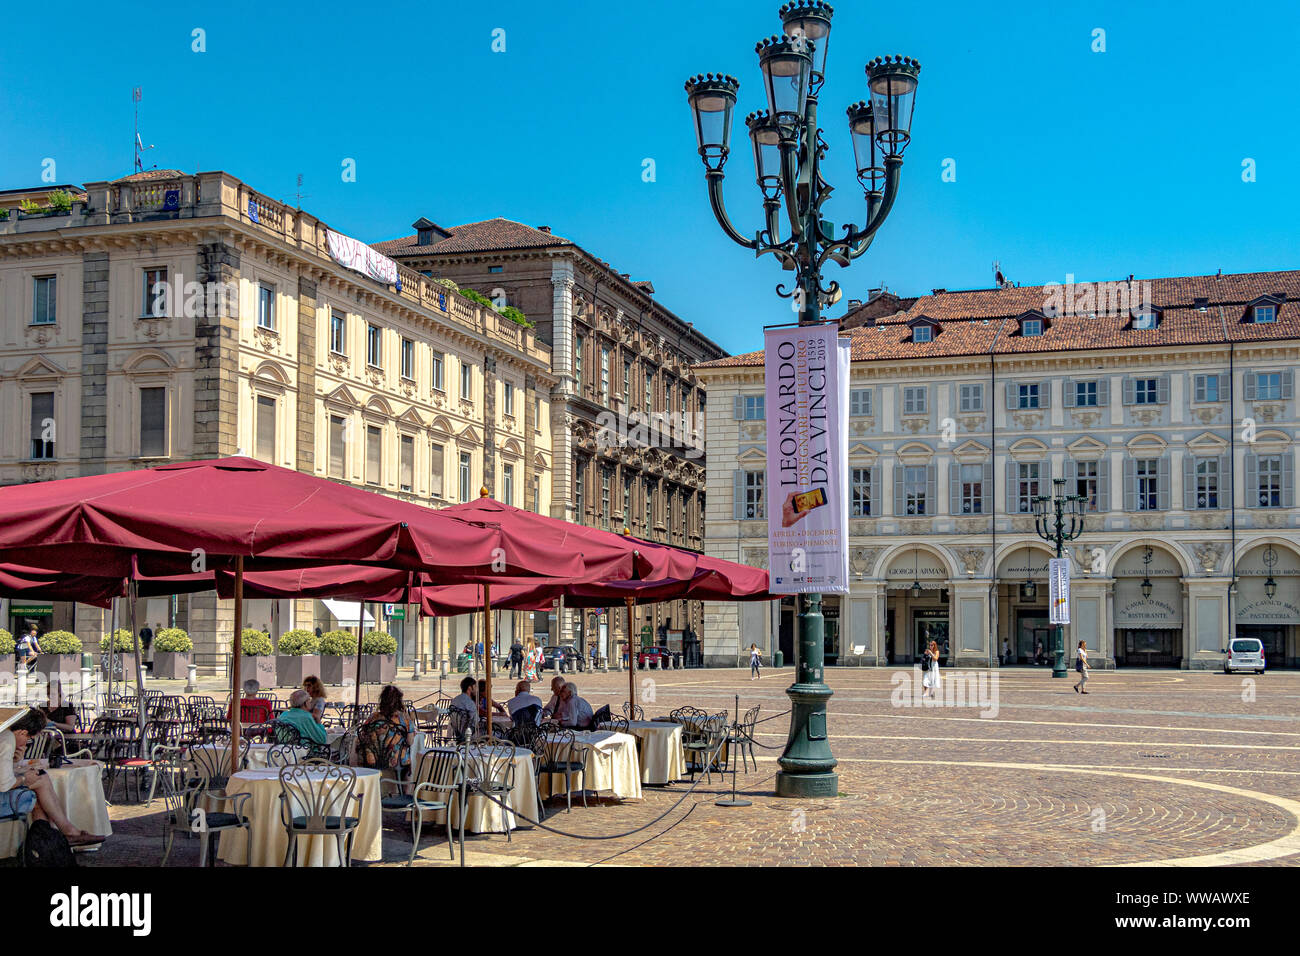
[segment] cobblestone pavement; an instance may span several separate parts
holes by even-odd
[[[1055,681],[1046,667],[983,672],[990,707],[920,707],[908,688],[919,672],[895,669],[830,669],[830,731],[841,780],[839,797],[808,801],[777,800],[771,788],[788,720],[783,716],[758,726],[759,767],[738,775],[738,789],[754,804],[746,809],[714,806],[725,787],[717,777],[688,795],[688,783],[646,789],[644,800],[552,810],[546,824],[568,833],[611,840],[580,840],[532,828],[467,838],[467,861],[474,864],[769,865],[867,864],[1102,865],[1130,864],[1297,865],[1300,852],[1300,672],[1272,672],[1260,677],[1177,671],[1097,672],[1085,698],[1072,691],[1073,678]],[[713,712],[762,705],[761,717],[783,713],[793,672],[788,668],[751,682],[747,670],[650,671],[638,675],[638,692],[649,717],[688,703]],[[87,864],[155,865],[161,856],[161,804],[146,808],[129,804],[112,807],[115,835]],[[626,700],[627,674],[577,674],[582,695],[596,706]],[[404,864],[411,843],[394,816],[384,836],[383,865]],[[445,842],[427,835],[415,865],[448,865]],[[435,681],[399,681],[412,699],[436,691]],[[195,862],[198,845],[179,841],[173,863]],[[362,697],[374,700],[379,688],[366,686]],[[222,693],[213,681],[201,692]],[[514,685],[499,677],[499,692]]]

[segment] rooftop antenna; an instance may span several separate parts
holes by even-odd
[[[155,148],[152,144],[147,147],[143,146],[139,131],[138,112],[140,103],[142,99],[142,88],[137,86],[133,90],[134,116],[134,171],[138,173],[143,171],[142,153],[146,150],[151,150]]]
[[[995,287],[999,289],[1011,287],[1013,282],[1006,278],[1001,269],[999,260],[994,260],[992,267],[994,275]]]
[[[301,191],[304,181],[304,177],[302,173],[298,173],[296,177],[296,184],[297,188],[296,193],[296,198],[297,208],[301,211],[301,200],[304,198],[310,198],[309,194],[303,194]]]

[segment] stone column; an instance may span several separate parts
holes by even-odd
[[[989,629],[989,580],[976,577],[951,582],[951,608],[950,627],[953,653],[956,659],[952,666],[967,667],[988,667],[992,656]]]
[[[299,276],[297,330],[296,453],[295,458],[297,470],[312,474],[315,470],[316,413],[315,404],[317,326],[317,283]]]
[[[1187,594],[1188,617],[1184,629],[1186,648],[1183,667],[1197,670],[1222,668],[1224,657],[1223,653],[1232,632],[1228,616],[1227,590],[1230,580],[1226,577],[1215,576],[1203,578],[1184,578],[1184,584]]]
[[[554,517],[574,521],[573,494],[572,428],[574,419],[570,411],[570,402],[576,391],[574,379],[572,294],[574,283],[572,262],[557,260],[552,265],[553,304],[552,309],[552,369],[559,378],[551,397],[552,450],[553,454],[551,503],[549,513]]]
[[[82,349],[80,378],[81,394],[80,447],[81,474],[90,475],[102,472],[106,450],[107,382],[109,299],[109,256],[107,252],[83,253],[83,282],[81,343]]]

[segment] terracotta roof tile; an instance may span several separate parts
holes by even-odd
[[[1063,292],[1044,286],[950,292],[920,297],[905,310],[878,319],[875,324],[845,331],[853,342],[853,361],[905,361],[988,353],[995,345],[997,355],[1116,348],[1152,348],[1219,343],[1300,339],[1300,270],[1140,280],[1150,283],[1150,302],[1160,313],[1158,327],[1150,330],[1133,329],[1130,314],[1106,315],[1103,301],[1097,315],[1067,314],[1048,318],[1041,336],[1021,336],[1017,317],[1031,311],[1048,311],[1052,301],[1064,302]],[[1285,297],[1274,323],[1257,324],[1249,320],[1246,306],[1259,297],[1277,293]],[[762,350],[703,363],[696,368],[748,367],[763,364]],[[911,340],[910,323],[924,315],[939,324],[932,342],[916,343]],[[1209,300],[1206,312],[1193,307],[1197,297]],[[1076,297],[1083,291],[1083,284],[1075,284]]]
[[[574,245],[568,239],[504,218],[497,218],[445,228],[451,236],[436,243],[423,246],[417,244],[418,234],[372,244],[377,251],[390,257],[398,258],[455,253],[497,251]]]
[[[114,183],[144,182],[149,181],[179,178],[188,175],[184,171],[173,169],[151,169],[135,173],[113,180]]]

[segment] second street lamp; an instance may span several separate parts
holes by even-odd
[[[1066,495],[1066,479],[1059,478],[1054,480],[1054,494],[1050,496],[1039,495],[1032,498],[1032,503],[1036,532],[1040,538],[1055,546],[1055,558],[1063,558],[1065,542],[1076,539],[1083,533],[1087,495]],[[1064,625],[1056,624],[1053,631],[1053,678],[1062,678],[1068,675],[1065,660]]]
[[[821,176],[820,163],[828,148],[817,122],[818,96],[823,83],[834,10],[821,0],[798,0],[780,7],[783,35],[770,37],[755,45],[768,109],[747,116],[763,210],[761,227],[748,236],[733,224],[722,197],[723,168],[729,151],[729,125],[739,83],[727,74],[700,74],[685,83],[692,110],[713,213],[726,236],[757,255],[772,254],[785,270],[794,274],[792,283],[777,285],[777,295],[794,301],[801,325],[820,325],[822,308],[833,304],[842,296],[838,281],[824,282],[822,272],[828,260],[843,268],[865,253],[893,206],[910,129],[920,63],[905,57],[879,58],[866,66],[866,97],[848,112],[856,167],[866,205],[862,227],[847,223],[839,228],[822,216],[822,207],[834,188]],[[820,593],[805,593],[800,602],[798,676],[787,692],[791,700],[791,726],[776,782],[776,795],[795,797],[834,796],[838,791],[838,779],[826,732],[826,703],[832,693],[824,682],[825,637]]]

